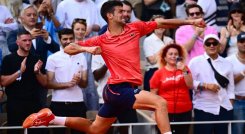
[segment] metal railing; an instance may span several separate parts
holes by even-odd
[[[194,121],[190,122],[172,122],[169,124],[174,125],[192,124],[228,124],[228,134],[231,134],[232,129],[232,125],[230,124],[235,123],[245,123],[245,120],[229,120],[227,121],[201,121],[195,122],[197,121],[193,122]],[[133,131],[133,126],[154,126],[157,124],[155,123],[124,123],[122,124],[112,124],[113,127],[126,126],[128,126],[128,134],[134,134],[132,133]],[[51,125],[47,127],[45,126],[36,127],[28,128],[30,129],[41,128],[65,128],[65,126],[59,126]],[[0,130],[13,129],[23,129],[21,126],[13,126],[9,127],[0,127]],[[24,129],[24,130],[24,134],[28,134],[28,129],[26,129]]]

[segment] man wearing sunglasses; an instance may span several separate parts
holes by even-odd
[[[233,116],[234,120],[245,120],[244,114],[245,112],[245,71],[245,32],[241,32],[237,37],[237,44],[238,52],[226,58],[233,64],[233,69],[235,85],[235,93],[234,108],[234,112]],[[245,129],[244,127],[244,123],[234,123],[232,127],[232,133],[235,134],[243,134]]]
[[[175,37],[177,44],[183,45],[186,50],[187,50],[188,54],[187,63],[193,58],[200,55],[204,53],[203,43],[203,39],[205,35],[210,34],[217,34],[217,32],[215,28],[211,26],[208,26],[204,28],[197,27],[193,25],[184,25],[186,26],[181,26],[181,27],[177,29]],[[187,20],[191,20],[203,18],[203,15],[204,13],[202,9],[199,5],[195,4],[191,4],[186,7]]]
[[[194,82],[193,96],[194,120],[197,121],[212,121],[231,120],[233,115],[232,114],[233,105],[232,107],[232,101],[235,97],[234,92],[234,79],[232,69],[232,64],[227,60],[219,56],[219,52],[221,45],[220,45],[218,36],[214,34],[209,34],[204,37],[204,46],[205,53],[192,59],[189,64],[189,67],[192,73],[193,78]],[[228,124],[203,124],[201,125],[194,125],[194,134],[228,134]],[[228,85],[224,86],[217,77],[217,71],[221,77],[225,77],[229,81]]]

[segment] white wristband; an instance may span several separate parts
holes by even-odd
[[[19,81],[21,80],[21,76],[22,74],[20,70],[18,70],[18,76],[16,80]]]

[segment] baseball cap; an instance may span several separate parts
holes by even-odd
[[[209,35],[205,35],[203,42],[204,43],[209,39],[211,38],[217,40],[219,42],[220,42],[219,37],[215,34],[207,34]]]
[[[237,41],[244,40],[245,40],[245,32],[241,32],[237,37]]]

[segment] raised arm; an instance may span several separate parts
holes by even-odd
[[[156,21],[157,23],[157,27],[160,28],[175,28],[179,26],[186,25],[194,25],[198,27],[206,27],[206,24],[204,20],[200,18],[200,19],[191,20],[175,19],[157,19]]]
[[[75,43],[71,43],[71,44],[67,46],[64,48],[64,52],[68,54],[73,55],[84,52],[87,52],[93,54],[100,54],[101,52],[101,48],[99,46],[95,46],[89,47],[79,46],[79,45]]]

